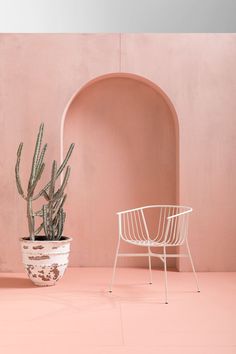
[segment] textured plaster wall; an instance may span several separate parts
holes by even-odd
[[[28,35],[0,34],[0,127],[1,131],[0,182],[1,193],[0,216],[1,231],[0,236],[0,270],[5,271],[22,270],[18,241],[18,237],[27,234],[24,201],[18,197],[14,182],[14,171],[15,153],[19,140],[25,142],[23,159],[27,160],[32,152],[32,145],[38,125],[43,120],[46,124],[45,140],[49,142],[48,160],[60,157],[60,130],[62,118],[69,100],[85,84],[98,76],[110,73],[124,72],[136,74],[150,80],[164,91],[172,102],[177,113],[179,124],[179,203],[190,205],[195,209],[191,219],[189,238],[197,270],[228,271],[236,270],[236,240],[235,206],[236,194],[235,186],[236,174],[236,133],[235,122],[236,102],[235,98],[236,86],[236,34],[122,34],[106,34]],[[84,253],[79,247],[79,241],[75,241],[71,265],[80,265],[79,255]],[[97,249],[96,266],[106,255],[106,244],[102,241]],[[117,235],[110,235],[109,244],[110,252],[114,252]],[[85,262],[94,264],[94,255],[92,251]],[[65,142],[70,138],[69,115],[67,115],[68,124]],[[184,261],[179,264],[180,269],[189,269]],[[65,229],[69,235],[71,226],[67,224]],[[26,161],[22,167],[27,172],[28,165]],[[78,146],[77,157],[79,162],[80,155]],[[89,243],[91,235],[87,235]]]

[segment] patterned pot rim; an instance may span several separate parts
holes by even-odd
[[[21,242],[32,243],[48,243],[46,242],[55,243],[67,243],[72,241],[74,239],[70,238],[72,237],[62,236],[63,239],[59,240],[54,240],[40,239],[36,239],[33,241],[28,238],[30,237],[23,237],[19,238],[20,243]],[[35,236],[38,237],[45,238],[45,236],[41,235],[43,236],[39,235],[41,236]]]

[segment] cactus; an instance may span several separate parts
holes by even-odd
[[[47,143],[41,148],[44,130],[44,126],[43,122],[40,126],[36,141],[31,169],[30,177],[28,183],[27,192],[25,193],[22,186],[20,175],[20,166],[23,143],[20,143],[17,152],[17,158],[15,168],[15,175],[18,192],[27,203],[27,213],[29,233],[29,237],[33,242],[42,229],[43,229],[47,240],[59,240],[62,235],[66,215],[63,208],[66,198],[65,190],[70,174],[70,166],[67,166],[75,144],[71,144],[64,160],[57,170],[57,164],[55,160],[53,161],[50,181],[35,195],[35,190],[45,168],[44,158],[47,148]],[[43,197],[47,203],[43,205],[41,209],[37,211],[33,211],[33,202],[41,197]],[[60,187],[56,191],[56,181],[63,171],[66,166],[66,171]],[[35,217],[39,217],[43,219],[37,229],[35,227]]]

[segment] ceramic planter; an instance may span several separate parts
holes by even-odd
[[[32,241],[28,238],[22,238],[20,239],[22,255],[24,267],[29,277],[35,285],[40,286],[52,286],[63,276],[64,272],[67,267],[69,259],[70,248],[70,244],[72,239],[68,237],[63,237],[58,241],[47,241],[45,236],[37,236],[35,241]]]

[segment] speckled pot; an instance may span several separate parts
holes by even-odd
[[[63,237],[58,241],[47,241],[44,236],[37,236],[35,241],[32,241],[28,238],[22,238],[20,239],[22,255],[24,267],[29,277],[35,285],[40,286],[52,286],[63,276],[64,272],[67,267],[69,259],[70,245],[72,238],[67,237]]]

